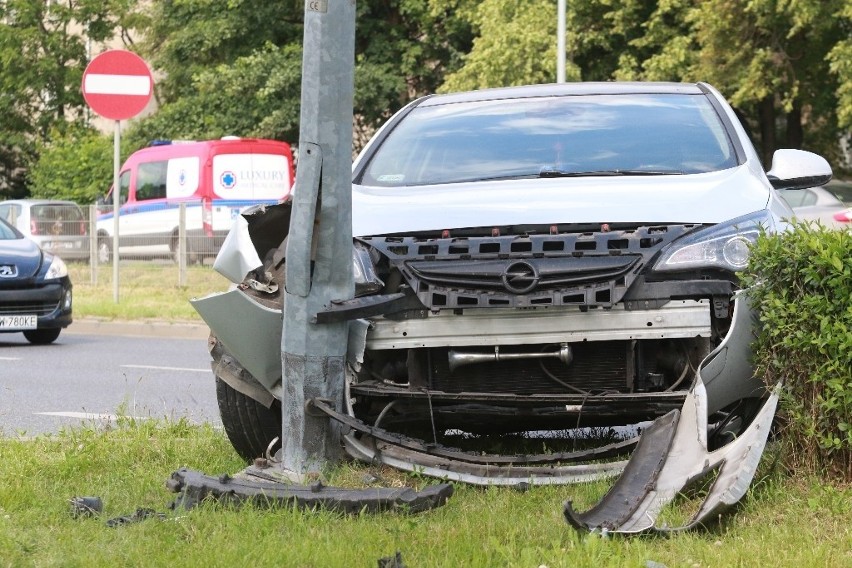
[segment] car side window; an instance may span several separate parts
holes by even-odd
[[[791,190],[783,189],[778,191],[779,195],[784,199],[791,208],[800,207],[804,205],[812,205],[816,198],[817,197],[807,190]],[[811,203],[806,202],[810,193],[811,199]]]
[[[813,191],[807,190],[802,190],[803,196],[801,206],[812,206],[816,204],[817,199],[817,195]]]
[[[782,190],[779,192],[783,198],[791,207],[795,208],[815,205],[817,200],[817,195],[813,191],[806,189],[802,189],[800,190]]]

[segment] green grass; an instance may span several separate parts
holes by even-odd
[[[605,483],[560,487],[537,487],[522,493],[512,489],[459,486],[446,507],[420,515],[386,514],[345,517],[326,512],[304,512],[286,508],[270,511],[246,507],[238,510],[210,503],[191,511],[168,511],[166,505],[174,498],[163,485],[172,472],[184,466],[213,475],[237,472],[244,466],[221,431],[180,421],[122,419],[115,428],[84,427],[30,440],[0,437],[0,567],[82,566],[377,566],[377,560],[400,551],[407,566],[645,567],[650,560],[666,566],[852,566],[852,490],[788,476],[765,465],[739,508],[711,530],[679,534],[666,538],[607,538],[578,534],[566,525],[560,513],[563,501],[570,498],[581,511],[593,505],[606,489]],[[76,317],[200,321],[187,299],[226,289],[229,283],[208,266],[188,268],[186,286],[177,286],[177,268],[167,263],[121,263],[119,304],[113,301],[110,267],[102,267],[92,285],[88,266],[71,264]],[[388,485],[421,486],[431,480],[359,464],[344,464],[327,473],[326,483],[359,486],[366,472],[376,475]],[[101,496],[105,511],[97,518],[73,519],[69,513],[68,498],[83,495]],[[105,526],[106,519],[132,513],[141,506],[168,513],[165,521],[154,519],[115,528]],[[674,523],[686,521],[700,498],[691,493],[660,517]]]
[[[0,566],[330,566],[375,567],[378,559],[400,551],[407,566],[572,566],[645,566],[648,560],[668,566],[852,566],[852,535],[848,521],[852,513],[852,490],[832,488],[785,477],[780,471],[763,472],[740,509],[713,530],[672,535],[668,538],[606,538],[575,533],[561,518],[561,504],[569,497],[585,508],[605,490],[605,484],[535,488],[523,493],[512,489],[460,486],[445,507],[417,515],[394,513],[345,517],[327,512],[305,512],[286,508],[262,510],[251,507],[236,509],[210,503],[190,511],[169,511],[165,506],[174,498],[163,485],[171,473],[184,465],[214,475],[241,470],[242,464],[220,431],[183,422],[123,420],[113,429],[86,427],[32,440],[0,439]],[[386,484],[422,486],[428,480],[391,471],[344,465],[327,474],[327,483],[359,484],[366,470],[379,474]],[[81,495],[102,497],[105,509],[99,517],[74,519],[69,513],[68,498]],[[106,519],[131,513],[141,506],[166,512],[167,520],[151,519],[114,528],[105,526]]]
[[[207,265],[187,267],[185,286],[179,286],[179,273],[177,265],[163,261],[122,261],[119,266],[119,302],[115,302],[114,295],[112,265],[99,265],[94,283],[89,265],[81,263],[67,263],[74,288],[74,317],[92,317],[113,320],[142,320],[201,321],[197,313],[189,303],[189,299],[204,296],[211,293],[227,290],[230,282]]]

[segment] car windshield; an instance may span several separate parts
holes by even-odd
[[[582,95],[480,101],[416,107],[389,134],[367,164],[360,180],[361,184],[392,187],[520,178],[607,175],[655,175],[704,173],[736,166],[736,154],[721,120],[705,96],[680,94],[619,94],[615,95]]]
[[[17,204],[11,203],[0,203],[0,219],[5,220],[11,224],[15,224],[16,220],[20,215],[21,211],[21,206]]]

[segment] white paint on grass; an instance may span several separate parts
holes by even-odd
[[[212,371],[209,369],[185,368],[181,367],[157,366],[143,365],[120,365],[120,367],[125,368],[143,369],[154,370],[174,371],[189,372],[198,372],[209,373]]]
[[[118,420],[119,416],[113,414],[101,413],[73,412],[35,412],[34,414],[38,415],[62,417],[72,418],[85,420],[114,421]],[[147,420],[149,417],[141,417],[137,416],[128,418],[138,420]]]

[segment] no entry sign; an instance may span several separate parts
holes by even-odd
[[[94,112],[108,119],[123,120],[137,116],[147,105],[153,92],[153,79],[150,71],[144,60],[133,52],[122,50],[111,50],[97,56],[88,65],[83,75],[82,88],[84,99]]]

